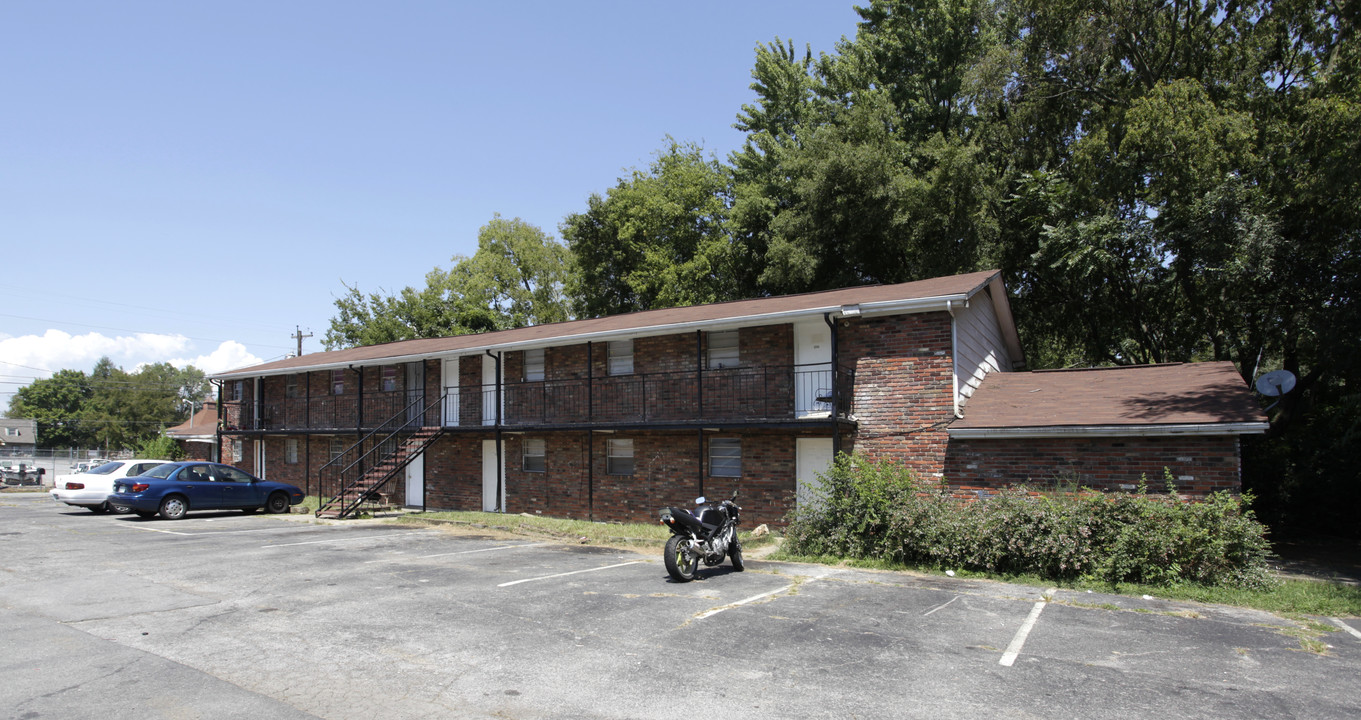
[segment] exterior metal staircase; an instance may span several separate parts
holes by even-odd
[[[319,494],[321,501],[316,517],[341,519],[355,516],[379,499],[382,489],[403,471],[407,465],[445,431],[437,424],[426,424],[426,417],[438,420],[440,406],[445,401],[442,397],[433,401],[418,399],[366,435],[340,455],[321,467],[319,471]]]

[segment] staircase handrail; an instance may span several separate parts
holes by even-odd
[[[343,497],[363,478],[362,474],[353,478],[349,477],[357,466],[362,468],[364,462],[388,446],[389,442],[400,434],[414,432],[413,427],[417,429],[426,427],[424,420],[429,412],[438,411],[446,399],[447,393],[427,403],[425,398],[418,398],[358,440],[337,457],[322,465],[318,470],[319,479],[324,480],[329,471],[337,477],[337,491],[333,497],[319,504],[318,513],[339,503],[341,517],[353,509],[344,506]],[[385,437],[372,443],[370,448],[347,462],[347,457],[357,448],[361,448],[381,433],[386,433]],[[397,454],[398,450],[391,450],[377,462],[371,463],[372,467]],[[364,497],[356,499],[355,505],[362,503]],[[417,413],[410,412],[419,406],[422,410]],[[405,421],[397,425],[397,420],[404,417]]]

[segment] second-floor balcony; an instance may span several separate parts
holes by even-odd
[[[719,369],[510,383],[443,387],[439,416],[422,418],[422,424],[450,428],[510,428],[514,429],[764,423],[794,423],[847,418],[852,414],[854,371],[847,367],[834,374],[829,363],[817,365]],[[258,402],[224,402],[224,426],[227,430],[280,431],[356,430],[373,428],[409,407],[423,394],[398,391],[363,396],[327,396],[315,398],[263,398]]]

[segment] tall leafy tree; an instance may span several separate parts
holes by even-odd
[[[706,156],[701,147],[672,140],[646,170],[636,170],[602,196],[591,196],[586,212],[570,214],[560,228],[571,251],[575,272],[567,287],[577,315],[584,317],[732,299],[738,295],[736,262],[726,223],[730,202],[728,170],[715,159]]]
[[[478,249],[472,257],[454,256],[451,269],[435,268],[427,273],[424,288],[406,287],[396,294],[380,292],[365,293],[347,284],[345,295],[335,300],[336,312],[323,339],[327,350],[421,338],[450,336],[568,320],[568,303],[564,294],[571,268],[566,247],[536,227],[518,218],[508,220],[497,215],[479,231]]]

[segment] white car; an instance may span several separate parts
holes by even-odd
[[[112,512],[125,513],[130,509],[111,505],[106,501],[113,490],[113,485],[116,480],[140,475],[149,470],[167,462],[163,460],[130,459],[126,460],[109,461],[85,472],[56,476],[51,495],[55,501],[78,507],[84,507],[96,513]]]

